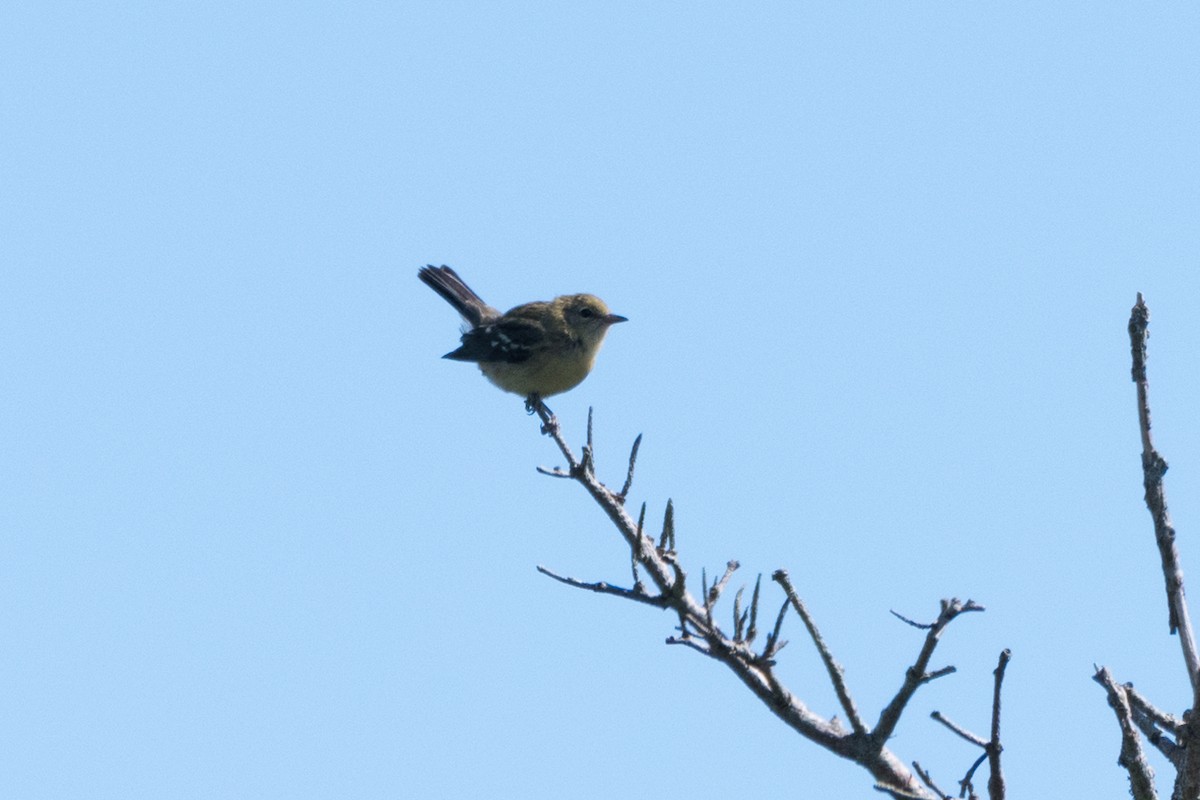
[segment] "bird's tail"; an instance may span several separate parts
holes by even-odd
[[[474,327],[499,316],[499,312],[487,304],[448,266],[435,267],[430,264],[419,270],[418,277],[450,304]]]

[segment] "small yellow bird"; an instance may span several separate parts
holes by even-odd
[[[609,326],[628,319],[612,313],[601,299],[589,294],[564,295],[549,301],[523,304],[503,313],[485,303],[450,267],[429,265],[419,270],[418,277],[454,307],[468,323],[460,347],[444,356],[449,359],[476,362],[485,376],[502,390],[524,396],[529,400],[547,397],[573,389],[590,373]]]

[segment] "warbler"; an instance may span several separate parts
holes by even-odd
[[[601,299],[589,294],[564,295],[550,301],[522,304],[504,313],[485,303],[450,267],[429,265],[419,270],[418,277],[459,312],[467,323],[461,338],[462,346],[442,357],[454,360],[476,362],[484,375],[500,389],[532,399],[549,397],[572,389],[585,379],[590,372],[609,327],[628,319],[612,313]]]

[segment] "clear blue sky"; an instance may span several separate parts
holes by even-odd
[[[790,733],[715,662],[664,644],[672,619],[647,608],[570,590],[536,574],[537,563],[586,579],[627,580],[627,554],[582,490],[533,471],[561,461],[516,399],[493,390],[470,366],[439,360],[457,341],[456,315],[414,278],[422,263],[451,264],[499,307],[573,291],[593,291],[632,321],[613,330],[594,376],[553,405],[579,443],[588,405],[595,406],[601,476],[618,481],[633,436],[646,434],[634,502],[676,500],[680,550],[693,576],[740,558],[746,578],[788,567],[871,719],[894,691],[921,638],[887,613],[931,619],[942,596],[972,597],[990,610],[956,622],[934,661],[960,670],[919,693],[892,746],[903,760],[920,759],[950,788],[977,754],[926,718],[932,708],[983,732],[996,654],[1012,647],[1003,731],[1012,795],[1125,796],[1116,725],[1090,672],[1100,662],[1176,713],[1190,698],[1167,613],[1141,483],[1125,321],[1139,289],[1152,307],[1151,396],[1185,568],[1200,576],[1200,372],[1200,12],[1195,5],[795,3],[68,4],[13,2],[0,9],[0,495],[0,796],[16,798],[579,798],[749,795],[876,798],[865,775]],[[793,691],[824,715],[837,706],[795,620],[781,668]]]

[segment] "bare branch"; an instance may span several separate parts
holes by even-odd
[[[913,620],[900,614],[894,610],[890,610],[891,614],[902,621],[911,626],[923,630],[928,630],[934,627],[934,623],[920,623]]]
[[[667,645],[682,645],[690,647],[707,656],[714,657],[711,649],[702,641],[688,635],[684,635],[680,637],[669,637],[665,640]]]
[[[927,800],[927,795],[905,789],[882,783],[877,783],[872,787],[877,791],[890,794],[895,798],[902,800]]]
[[[772,577],[783,587],[791,605],[800,616],[821,657],[839,701],[855,733],[865,735],[867,730],[846,685],[843,667],[836,661],[803,602],[799,597],[792,584],[786,570],[776,570]]]
[[[1159,549],[1169,610],[1169,629],[1172,634],[1178,634],[1195,701],[1200,699],[1200,657],[1186,602],[1181,565],[1175,543],[1175,532],[1168,513],[1163,477],[1168,468],[1167,463],[1154,447],[1151,432],[1151,417],[1148,399],[1148,381],[1146,369],[1149,311],[1139,292],[1132,311],[1128,327],[1131,342],[1132,360],[1132,378],[1136,385],[1139,426],[1142,444],[1142,462],[1146,504],[1153,520],[1156,542]]]
[[[977,797],[974,787],[973,779],[974,774],[987,758],[987,753],[985,752],[978,757],[961,780],[959,781],[960,787],[960,796],[965,794],[973,800]]]
[[[755,588],[752,596],[748,629],[745,637],[745,641],[748,645],[753,643],[757,635],[757,615],[760,597],[761,577],[761,572],[756,579]]]
[[[923,769],[918,762],[914,761],[913,764],[914,769],[921,781],[929,788],[934,791],[940,800],[950,800],[950,796],[940,789],[935,783],[927,770]]]
[[[659,543],[659,549],[666,552],[675,552],[674,517],[674,509],[672,500],[668,499],[664,516],[663,528]]]
[[[994,672],[995,679],[994,686],[992,714],[991,737],[986,747],[989,760],[989,773],[988,792],[991,800],[1005,800],[1006,787],[1001,766],[1001,754],[1003,750],[1000,737],[1001,690],[1006,669],[1011,657],[1011,650],[1005,649],[1000,654],[998,664]]]
[[[553,439],[568,462],[568,473],[575,478],[580,469],[580,465],[570,448],[562,436],[561,428],[555,416],[538,396],[530,396],[526,401],[526,409],[532,413],[536,413],[542,421],[541,432]]]
[[[923,683],[928,683],[945,676],[953,674],[958,670],[954,665],[949,665],[927,673],[921,681]]]
[[[960,795],[976,796],[973,782],[975,773],[984,761],[988,761],[990,774],[988,784],[988,792],[990,800],[1004,800],[1006,790],[1000,762],[1000,755],[1003,749],[1000,742],[1000,698],[1004,673],[1011,656],[1010,650],[1004,650],[1000,655],[998,666],[994,672],[995,679],[994,683],[990,740],[986,740],[952,721],[939,711],[932,712],[931,717],[946,727],[962,739],[981,748],[982,752],[959,782],[960,786]]]
[[[1181,739],[1186,732],[1185,723],[1173,715],[1163,712],[1152,704],[1128,682],[1124,689],[1133,713],[1133,721],[1151,745],[1157,749],[1178,769],[1183,769],[1187,750],[1175,740]]]
[[[642,434],[638,434],[634,441],[629,458],[627,475],[622,489],[617,493],[617,497],[624,503],[632,486],[637,456],[642,440]]]
[[[538,473],[552,477],[571,479],[574,477],[570,473],[559,468],[548,468],[539,466],[535,468]]]
[[[742,598],[744,594],[745,586],[740,587],[735,595],[733,612],[734,626],[734,641],[741,643],[744,639],[745,624],[748,612],[742,611]]]
[[[1180,745],[1168,734],[1163,732],[1148,715],[1132,704],[1132,697],[1129,697],[1132,687],[1128,684],[1124,687],[1131,704],[1133,720],[1135,724],[1150,744],[1156,748],[1177,770],[1182,770],[1186,764],[1187,749]]]
[[[712,585],[708,592],[706,600],[706,605],[711,609],[718,601],[732,575],[741,565],[736,560],[732,560],[727,563],[726,571],[723,576]]]
[[[586,582],[573,578],[560,575],[540,565],[536,568],[540,573],[572,587],[583,589],[603,594],[610,594],[650,605],[659,608],[665,608],[669,606],[668,599],[661,595],[650,595],[636,588],[628,589],[616,586],[603,581],[595,582]]]
[[[982,738],[953,722],[940,712],[935,710],[931,714],[931,718],[942,724],[961,738],[983,749],[987,748],[988,742]]]
[[[710,611],[727,584],[737,562],[729,563],[725,576],[704,587],[701,601],[687,592],[684,573],[675,554],[674,507],[669,500],[658,547],[624,509],[624,498],[601,483],[594,474],[595,455],[590,431],[583,458],[577,460],[564,439],[558,421],[539,399],[531,396],[527,406],[542,419],[542,431],[553,439],[570,467],[562,471],[581,484],[610,519],[630,549],[632,558],[659,594],[646,593],[640,583],[630,590],[603,582],[587,583],[540,570],[566,585],[630,599],[656,607],[672,609],[679,618],[679,636],[671,636],[666,642],[690,647],[724,664],[777,716],[799,734],[818,745],[865,768],[880,785],[894,788],[895,796],[927,798],[931,797],[913,774],[886,747],[886,737],[876,738],[865,732],[863,724],[851,714],[852,722],[858,730],[847,732],[840,723],[814,714],[803,702],[784,687],[773,673],[773,657],[784,645],[779,633],[789,602],[783,603],[774,629],[761,654],[757,654],[743,641],[728,638],[710,618]]]
[[[941,613],[933,623],[924,625],[909,620],[896,613],[892,613],[909,624],[927,630],[927,634],[921,650],[914,664],[906,670],[905,680],[890,703],[882,712],[872,734],[876,741],[883,742],[891,737],[905,707],[920,685],[947,673],[944,669],[931,675],[927,671],[928,663],[946,626],[960,614],[973,611],[984,611],[983,607],[970,600],[963,602],[956,598],[942,601]]]
[[[1126,770],[1129,776],[1131,794],[1135,800],[1157,800],[1157,794],[1153,782],[1154,772],[1145,757],[1132,718],[1132,712],[1125,688],[1116,682],[1106,668],[1099,668],[1092,678],[1104,687],[1108,696],[1110,706],[1116,715],[1121,732],[1121,745],[1118,764]]]
[[[1132,684],[1128,684],[1125,688],[1131,705],[1135,710],[1145,715],[1157,726],[1174,735],[1181,733],[1183,723],[1175,716],[1162,711],[1149,702],[1141,693],[1136,690]]]
[[[773,630],[768,636],[760,660],[769,663],[779,651],[786,645],[786,641],[780,641],[781,628],[786,612],[790,606],[790,602],[785,598],[778,615]]]
[[[586,443],[582,450],[581,465],[584,470],[589,473],[594,474],[595,470],[593,435],[593,408],[589,406],[586,430]]]

